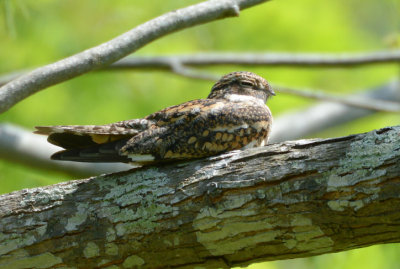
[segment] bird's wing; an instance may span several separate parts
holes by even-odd
[[[260,145],[268,135],[272,118],[269,109],[264,105],[254,105],[250,106],[240,103],[229,102],[219,99],[201,99],[188,102],[181,105],[170,107],[161,111],[148,116],[147,119],[155,122],[154,128],[151,128],[131,138],[121,150],[121,155],[126,156],[133,161],[150,162],[196,158],[213,155],[222,152],[241,148],[249,144]]]
[[[203,102],[192,101],[184,104],[170,107],[150,115],[143,119],[137,119],[124,121],[106,125],[86,125],[54,126],[42,126],[36,127],[37,131],[34,133],[48,135],[48,142],[62,147],[66,150],[55,153],[51,158],[57,160],[65,160],[87,162],[133,162],[132,160],[120,154],[121,148],[126,145],[129,139],[140,134],[143,143],[145,140],[149,141],[156,133],[163,134],[167,134],[170,125],[178,121],[183,119],[183,116],[194,115],[199,111],[196,109],[188,113],[184,108],[190,106],[187,104],[195,105]],[[149,154],[143,154],[139,152],[137,157],[134,161],[141,163],[149,161]]]

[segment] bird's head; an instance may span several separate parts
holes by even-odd
[[[216,82],[212,88],[211,92],[208,97],[210,99],[229,99],[229,97],[233,95],[238,96],[238,95],[251,96],[260,99],[265,103],[270,96],[274,96],[275,94],[271,87],[265,79],[251,72],[240,71],[238,72],[233,72],[223,76],[220,80]]]

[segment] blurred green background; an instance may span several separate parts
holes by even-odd
[[[161,55],[215,51],[233,51],[338,52],[357,52],[398,48],[400,40],[400,0],[345,0],[329,1],[307,0],[275,0],[242,12],[239,18],[226,19],[178,32],[156,41],[137,51],[135,55]],[[158,15],[199,1],[175,1],[155,0],[151,1],[105,0],[68,1],[2,0],[0,4],[0,74],[45,65],[104,42]],[[52,87],[31,96],[0,116],[0,122],[10,122],[32,130],[37,125],[76,124],[103,124],[126,119],[142,117],[159,109],[193,99],[206,97],[213,83],[185,78],[163,72],[152,72],[148,71],[135,71],[93,72]],[[286,86],[315,88],[336,94],[347,94],[382,84],[399,75],[399,67],[393,63],[348,69],[332,68],[326,69],[320,68],[256,67],[211,67],[206,70],[221,75],[232,71],[244,69],[258,73],[273,83]],[[400,250],[397,245],[382,245],[342,253],[325,255],[310,258],[255,264],[249,268],[399,268],[400,259],[397,254]],[[70,180],[71,176],[59,173],[39,170],[0,160],[0,193]],[[379,113],[372,116],[313,135],[315,137],[333,137],[368,131],[386,126],[400,124],[399,114]],[[290,95],[279,94],[268,103],[276,119],[286,111],[304,108],[315,102]]]

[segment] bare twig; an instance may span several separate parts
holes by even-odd
[[[313,99],[337,103],[343,104],[355,107],[360,108],[384,112],[393,112],[397,113],[400,112],[400,102],[394,102],[386,100],[378,100],[363,96],[358,95],[354,96],[347,96],[343,97],[341,96],[337,96],[320,91],[316,90],[304,89],[293,89],[283,86],[271,85],[277,92],[299,96]],[[201,72],[183,65],[179,62],[173,62],[171,66],[171,70],[176,74],[187,77],[204,80],[216,81],[220,77],[210,73],[205,72]]]
[[[400,112],[400,102],[397,102],[378,100],[358,95],[354,96],[345,96],[345,97],[328,94],[317,90],[301,89],[292,89],[287,87],[279,86],[272,86],[275,90],[282,93],[300,96],[313,99],[331,102],[338,103],[355,107],[372,110],[384,112],[393,112],[397,113]]]
[[[337,54],[319,53],[281,53],[277,52],[267,53],[204,53],[185,55],[155,56],[137,57],[127,57],[116,62],[107,68],[122,69],[150,68],[153,69],[171,69],[174,63],[178,62],[182,65],[188,66],[199,67],[221,65],[247,65],[254,66],[258,65],[265,66],[290,66],[313,67],[351,67],[363,65],[387,63],[396,63],[400,62],[400,50],[394,50],[390,51],[383,51],[360,53],[341,53]]]
[[[176,74],[182,76],[190,78],[204,80],[209,81],[213,81],[213,82],[217,81],[220,77],[219,75],[211,74],[213,73],[199,71],[195,69],[190,68],[181,64],[179,61],[171,63],[171,71]]]
[[[280,142],[302,138],[309,136],[313,134],[327,129],[336,126],[361,118],[374,114],[376,111],[367,109],[359,108],[338,103],[322,102],[304,109],[293,111],[279,116],[274,122],[270,140],[272,142]],[[395,80],[390,82],[369,90],[365,90],[356,95],[352,96],[355,98],[359,97],[364,99],[369,98],[374,100],[374,102],[378,100],[388,100],[400,102],[400,84],[398,80]]]
[[[361,53],[341,53],[337,54],[317,53],[288,53],[278,52],[262,53],[258,52],[252,53],[202,53],[186,55],[152,56],[129,56],[101,69],[103,70],[136,69],[170,70],[174,71],[176,65],[198,67],[205,67],[218,65],[263,66],[290,66],[313,67],[350,67],[374,64],[391,63],[396,63],[400,62],[400,50],[392,50],[390,51],[381,51]],[[19,72],[4,75],[0,77],[0,86],[14,79],[17,75],[21,75],[26,72]]]
[[[107,42],[49,65],[35,69],[35,70],[12,81],[0,88],[0,112],[4,112],[21,100],[38,91],[45,88],[75,77],[96,69],[102,68],[124,57],[156,39],[176,31],[200,24],[232,16],[238,16],[240,10],[269,0],[211,0],[167,13],[143,24]]]
[[[241,54],[225,53],[217,53],[185,55],[146,57],[131,57],[125,58],[103,69],[104,70],[137,69],[149,69],[169,70],[179,75],[197,79],[215,81],[220,77],[210,73],[198,71],[187,66],[203,66],[219,64],[256,65],[291,65],[314,66],[350,66],[375,63],[380,63],[397,62],[400,58],[400,51],[381,51],[381,52],[350,54],[302,54],[280,53],[245,53]],[[275,86],[280,92],[314,99],[340,103],[356,107],[379,111],[390,112],[400,112],[400,104],[395,102],[366,99],[358,97],[352,98],[335,96],[313,90],[306,90],[292,89],[285,87]],[[0,78],[0,85],[6,81],[11,80],[23,72],[16,72],[11,74],[7,74]]]

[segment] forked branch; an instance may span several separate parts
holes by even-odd
[[[51,64],[36,69],[13,80],[0,88],[0,113],[6,111],[15,104],[32,94],[45,88],[75,77],[96,69],[104,67],[124,57],[158,38],[179,30],[216,20],[239,15],[240,10],[268,1],[269,0],[210,0],[198,4],[170,12],[142,24],[123,34],[105,43]]]

